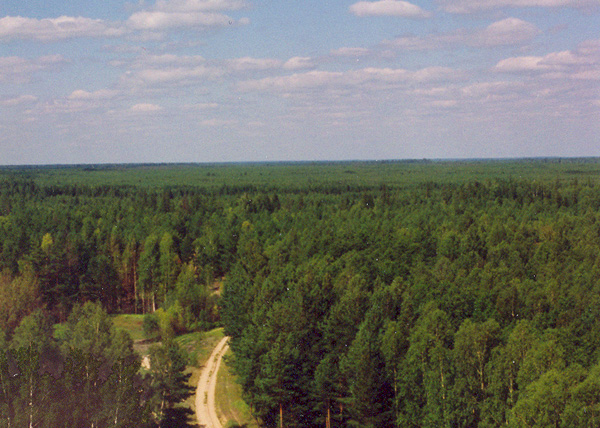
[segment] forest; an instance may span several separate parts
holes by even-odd
[[[0,426],[132,426],[179,426],[185,418],[174,405],[189,393],[181,385],[181,357],[170,338],[180,333],[224,326],[233,354],[228,360],[257,421],[264,427],[597,427],[600,403],[600,160],[590,158],[498,161],[410,162],[358,162],[220,165],[114,165],[0,169],[0,394]],[[129,339],[115,331],[107,320],[114,313],[146,313],[147,322],[160,327],[164,346],[155,348],[153,370],[144,374]],[[50,423],[63,408],[78,409],[60,425]]]

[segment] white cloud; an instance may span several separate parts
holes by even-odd
[[[571,76],[573,79],[580,80],[600,80],[600,69],[595,69],[591,70],[586,70],[575,73]]]
[[[188,85],[194,82],[216,81],[228,78],[237,78],[244,75],[248,76],[273,71],[307,69],[315,66],[314,61],[307,57],[294,57],[285,62],[278,59],[245,57],[222,60],[208,60],[201,56],[180,56],[169,54],[163,55],[143,55],[128,63],[123,62],[116,65],[129,67],[121,79],[121,83],[126,86],[165,85],[169,84],[176,85]]]
[[[136,30],[162,30],[185,27],[206,27],[225,26],[234,21],[231,18],[223,14],[198,12],[197,13],[175,12],[150,11],[137,12],[130,16],[127,22],[128,26]]]
[[[195,28],[222,27],[233,25],[247,25],[249,22],[248,18],[234,19],[220,12],[228,10],[237,10],[247,6],[246,1],[234,0],[175,0],[167,1],[163,0],[156,3],[153,7],[133,13],[127,21],[127,26],[135,30],[160,31],[169,29],[186,27]]]
[[[533,24],[516,18],[511,17],[493,23],[484,29],[477,32],[471,37],[469,37],[465,40],[476,46],[495,46],[520,44],[528,42],[541,33],[541,30]]]
[[[202,120],[198,123],[202,126],[211,127],[213,127],[230,126],[239,123],[235,120],[220,119],[212,118],[214,119],[208,119]]]
[[[7,16],[0,19],[0,40],[23,39],[29,39],[48,42],[83,37],[118,37],[129,33],[133,30],[142,31],[160,31],[175,28],[189,27],[194,28],[223,27],[233,25],[248,25],[248,18],[234,19],[219,11],[237,10],[247,6],[246,1],[236,0],[173,0],[171,1],[158,1],[153,7],[135,12],[124,22],[110,22],[100,19],[95,19],[78,16],[62,16],[55,18],[46,18],[40,19],[17,16]]]
[[[204,57],[197,55],[190,56],[186,55],[163,54],[161,55],[142,55],[137,57],[130,65],[135,68],[159,67],[172,66],[189,66],[206,65],[207,61]]]
[[[505,72],[539,71],[548,69],[548,67],[541,64],[543,57],[537,56],[522,56],[520,57],[514,57],[505,59],[498,62],[494,68],[496,71]]]
[[[405,1],[395,0],[381,0],[373,2],[361,1],[350,6],[350,11],[355,15],[360,17],[369,16],[394,16],[410,18],[426,18],[431,16],[430,12],[425,11],[418,6]]]
[[[284,93],[307,89],[326,88],[337,88],[351,86],[371,85],[372,87],[380,85],[387,86],[396,84],[434,81],[442,79],[455,79],[459,74],[456,70],[444,67],[430,67],[415,71],[411,71],[403,69],[381,68],[374,68],[370,67],[362,69],[343,72],[319,71],[313,71],[285,76],[270,77],[238,83],[238,89],[245,91],[271,91]]]
[[[67,98],[70,100],[100,100],[113,98],[118,92],[114,90],[102,89],[97,91],[91,92],[79,89],[72,92]]]
[[[206,103],[198,103],[190,105],[186,105],[185,108],[189,110],[202,110],[200,111],[208,110],[212,110],[216,109],[220,107],[220,104],[215,102],[210,102]]]
[[[316,65],[313,59],[309,57],[295,57],[291,58],[283,64],[283,68],[287,70],[294,70],[307,69],[314,68]]]
[[[594,6],[598,6],[598,0],[439,0],[444,10],[453,13],[469,13],[506,7],[569,7],[578,8]]]
[[[525,72],[543,72],[546,77],[570,77],[576,79],[596,79],[600,69],[600,49],[596,50],[595,48],[597,41],[587,41],[578,45],[578,48],[572,51],[565,51],[553,52],[543,56],[524,56],[507,58],[498,62],[493,71],[514,73]]]
[[[461,30],[423,37],[417,36],[404,36],[388,41],[383,42],[383,46],[401,50],[431,50],[458,46],[487,47],[506,46],[523,44],[529,42],[534,38],[541,33],[541,30],[533,24],[517,18],[510,17],[493,23],[484,28],[471,30]]]
[[[424,37],[416,36],[402,36],[391,40],[387,40],[383,42],[383,46],[401,50],[403,51],[424,50],[438,49],[446,45],[439,36],[428,36]]]
[[[585,41],[578,45],[577,51],[581,54],[584,55],[595,55],[600,56],[600,39],[598,40],[591,40]]]
[[[296,90],[306,88],[313,88],[330,84],[342,78],[344,74],[341,72],[317,71],[310,71],[310,72],[299,74],[295,74],[288,76],[279,76],[241,82],[237,85],[241,90],[248,91],[263,91],[267,90],[278,91],[283,91]]]
[[[187,81],[196,79],[215,78],[222,76],[224,72],[217,68],[200,65],[201,66],[189,67],[183,67],[159,69],[145,69],[135,73],[134,77],[146,83],[153,84],[175,82]]]
[[[600,57],[596,58],[592,56],[584,55],[570,51],[563,51],[551,53],[542,58],[539,65],[554,67],[566,67],[584,65],[589,65],[600,62]]]
[[[445,108],[449,108],[454,107],[458,104],[458,100],[436,100],[429,103],[432,107]]]
[[[28,95],[21,95],[16,97],[6,98],[0,98],[0,105],[7,107],[13,107],[18,105],[29,104],[36,102],[39,99],[35,96],[27,94]]]
[[[228,70],[234,72],[252,71],[261,70],[267,70],[281,67],[281,61],[274,59],[268,59],[247,57],[243,57],[225,61],[225,65]]]
[[[247,2],[242,0],[160,0],[156,2],[155,9],[158,10],[162,10],[186,12],[210,11],[231,10],[236,10],[244,8],[248,6]]]
[[[460,89],[460,95],[465,99],[473,100],[478,102],[483,101],[491,101],[496,102],[506,100],[515,99],[515,96],[524,90],[524,84],[520,82],[494,81],[492,82],[483,82],[470,84]]]
[[[152,113],[157,112],[162,110],[162,107],[156,104],[148,103],[139,103],[130,107],[129,111],[133,113]]]
[[[41,71],[45,71],[53,69],[65,63],[66,61],[62,55],[51,55],[38,58],[39,59],[28,59],[14,56],[8,57],[0,57],[0,82],[4,81],[12,83],[24,83],[30,80],[31,76],[35,73]]]
[[[350,57],[360,57],[369,55],[371,52],[371,50],[367,48],[355,47],[343,47],[330,51],[331,55],[335,56]]]
[[[108,23],[102,20],[79,17],[63,16],[56,18],[50,18],[38,19],[21,17],[7,16],[0,19],[0,40],[5,39],[31,39],[43,41],[53,41],[79,37],[116,37],[124,34],[124,29],[118,25]]]

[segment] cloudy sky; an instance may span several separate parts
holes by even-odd
[[[0,5],[0,164],[41,164],[127,162],[192,162],[496,157],[562,156],[600,156],[600,0],[389,0],[369,1],[317,0],[295,1],[237,0],[1,0]]]

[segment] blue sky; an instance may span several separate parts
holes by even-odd
[[[554,156],[600,156],[600,0],[518,0],[328,1],[280,2],[261,0],[106,0],[102,2],[43,0],[4,0],[0,5],[0,164],[36,164],[142,162],[201,162]]]

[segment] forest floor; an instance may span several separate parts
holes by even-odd
[[[195,403],[198,424],[202,427],[207,428],[222,428],[222,424],[217,414],[215,395],[218,371],[224,354],[228,349],[228,337],[223,337],[214,349],[207,362],[202,369],[196,392]]]

